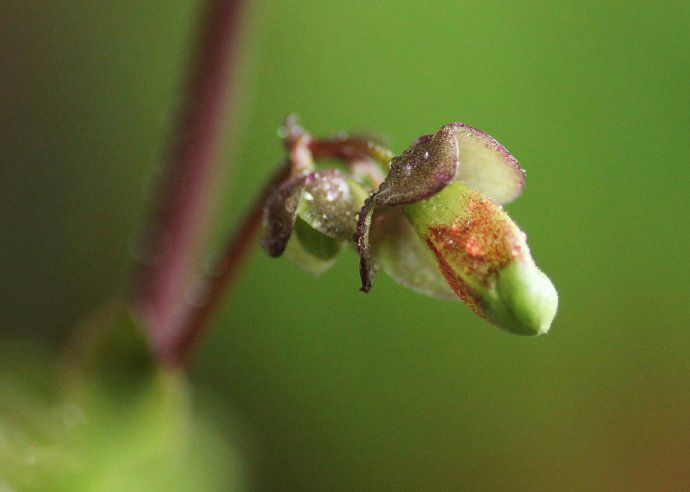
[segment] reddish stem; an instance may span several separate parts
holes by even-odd
[[[208,208],[209,192],[217,166],[215,160],[229,77],[238,54],[232,49],[239,32],[240,0],[209,0],[196,48],[193,52],[192,67],[175,130],[170,140],[160,189],[159,204],[152,219],[149,234],[151,261],[140,268],[136,281],[135,308],[145,326],[154,351],[161,357],[166,357],[161,351],[170,345],[169,341],[177,337],[178,324],[188,306],[184,301],[184,291],[195,264],[200,243],[204,236],[205,215]]]
[[[377,143],[370,139],[362,137],[341,138],[312,140],[309,144],[309,149],[312,153],[315,159],[339,159],[345,161],[350,161],[358,159],[372,159],[380,165],[387,166],[392,157],[392,152],[382,145]]]
[[[236,279],[246,258],[251,250],[262,219],[265,204],[274,187],[289,177],[294,170],[294,162],[289,158],[274,175],[255,200],[248,214],[231,235],[214,276],[205,279],[203,302],[187,311],[187,316],[181,323],[177,337],[169,340],[170,344],[164,351],[165,362],[172,366],[182,366],[188,362],[201,338],[208,328],[211,317],[220,305],[224,295]],[[345,139],[329,139],[309,141],[309,152],[313,152],[316,159],[333,158],[347,160],[358,158],[374,158],[381,164],[390,160],[390,151],[385,148],[366,139],[356,137]]]
[[[145,327],[155,354],[167,365],[179,366],[185,363],[205,330],[224,293],[234,280],[250,250],[260,225],[265,201],[273,186],[287,177],[290,171],[289,162],[279,170],[257,199],[246,217],[233,234],[216,274],[206,280],[206,296],[203,303],[194,306],[185,301],[185,292],[194,269],[201,240],[205,238],[204,228],[210,190],[216,169],[215,160],[229,76],[237,55],[232,49],[238,34],[241,0],[208,0],[208,6],[193,59],[193,65],[175,131],[170,141],[160,193],[160,199],[149,230],[151,261],[139,269],[133,304]],[[385,165],[392,156],[388,150],[368,139],[356,137],[312,141],[309,149],[318,159],[336,158],[348,161],[369,157]]]
[[[168,364],[175,366],[183,365],[188,361],[200,339],[207,329],[211,317],[218,307],[224,295],[235,280],[246,258],[255,244],[255,238],[261,224],[265,202],[274,187],[289,176],[290,168],[287,164],[280,167],[255,200],[249,212],[231,235],[221,260],[214,275],[208,278],[205,287],[206,294],[204,298],[204,302],[191,309],[179,332],[179,337],[174,340],[174,344],[165,351]]]

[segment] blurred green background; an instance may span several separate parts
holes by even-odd
[[[316,281],[285,260],[271,260],[256,250],[200,352],[190,380],[226,444],[237,451],[246,483],[263,490],[662,489],[690,487],[690,323],[688,198],[690,141],[690,2],[584,1],[580,2],[516,1],[264,1],[252,4],[245,25],[240,104],[227,130],[223,158],[229,168],[221,193],[214,240],[217,247],[282,155],[276,129],[286,114],[297,111],[306,127],[320,135],[342,130],[372,130],[388,137],[395,152],[447,122],[460,120],[490,133],[509,148],[528,172],[525,193],[508,211],[528,234],[532,253],[559,290],[561,308],[550,333],[535,340],[509,336],[471,315],[464,306],[418,296],[381,275],[369,296],[358,292],[357,255],[347,250],[334,269]],[[147,198],[173,114],[200,2],[188,0],[94,2],[4,0],[0,36],[0,342],[5,353],[20,342],[44,359],[56,354],[77,321],[125,289],[133,242],[151,201]],[[18,357],[9,370],[26,364]]]

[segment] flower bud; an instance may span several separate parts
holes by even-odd
[[[354,181],[336,169],[299,174],[279,185],[269,197],[265,206],[263,248],[271,256],[276,257],[284,254],[305,270],[318,275],[329,269],[334,263],[343,243],[350,242],[356,227],[356,216],[366,198],[366,191]]]
[[[509,332],[524,335],[539,335],[547,332],[556,313],[558,299],[555,289],[550,281],[536,266],[531,256],[524,234],[499,205],[481,193],[471,189],[460,182],[454,182],[435,195],[404,207],[405,214],[421,239],[425,242],[434,254],[441,272],[450,286],[460,299],[464,301],[473,312]]]
[[[385,165],[392,154],[369,139],[340,137],[324,140],[314,140],[290,118],[284,130],[291,177],[276,188],[266,202],[263,247],[270,256],[277,257],[284,253],[311,273],[322,273],[332,265],[342,245],[354,241],[360,257],[361,291],[370,292],[377,271],[383,270],[398,283],[417,292],[437,298],[464,301],[474,313],[509,332],[522,335],[539,335],[547,332],[556,314],[558,297],[550,280],[535,265],[526,242],[526,236],[503,210],[501,205],[512,202],[522,193],[525,176],[516,159],[494,138],[463,123],[447,123],[435,133],[418,138],[400,155],[391,159],[386,177],[376,165]],[[315,159],[336,158],[347,161],[346,170],[315,168]]]

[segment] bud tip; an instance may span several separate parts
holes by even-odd
[[[497,281],[497,298],[489,301],[487,312],[490,319],[501,328],[513,333],[523,335],[541,335],[547,333],[556,314],[558,302],[558,295],[552,281],[531,261],[516,261],[507,266],[499,273]]]

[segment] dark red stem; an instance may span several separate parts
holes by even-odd
[[[222,115],[233,110],[226,105],[229,78],[238,54],[233,48],[239,33],[241,0],[209,0],[196,47],[192,53],[190,77],[184,92],[176,126],[169,142],[159,194],[158,206],[154,213],[148,233],[150,260],[139,269],[136,281],[134,304],[135,309],[146,329],[154,351],[163,359],[169,357],[164,352],[171,346],[170,341],[178,338],[179,324],[189,307],[184,301],[184,293],[197,259],[200,245],[205,236],[210,191],[217,168],[216,158]]]
[[[309,143],[309,149],[312,153],[315,159],[339,159],[345,161],[350,161],[354,159],[372,159],[379,164],[386,167],[392,158],[392,153],[384,146],[364,137],[351,137],[341,139],[337,138],[329,139],[322,139],[314,140]]]
[[[205,279],[203,302],[190,304],[184,296],[196,267],[199,247],[206,237],[207,213],[213,180],[216,173],[216,156],[222,116],[225,110],[229,79],[238,54],[232,49],[238,34],[242,0],[209,0],[196,48],[193,53],[192,66],[175,130],[169,144],[159,195],[159,200],[148,231],[148,261],[139,269],[135,284],[134,308],[145,328],[156,356],[167,366],[180,366],[188,361],[194,348],[205,331],[225,292],[235,279],[252,246],[261,222],[264,204],[274,185],[287,178],[290,172],[289,162],[279,170],[254,203],[249,213],[233,233],[215,275]],[[317,159],[334,158],[350,161],[360,158],[372,158],[384,167],[391,158],[390,152],[370,139],[354,137],[310,141],[310,150]]]
[[[294,170],[291,166],[291,161],[287,160],[268,182],[254,202],[249,212],[232,233],[214,275],[206,279],[203,288],[203,300],[187,312],[187,318],[181,322],[181,328],[177,337],[170,340],[171,345],[164,350],[165,362],[172,366],[183,366],[189,361],[202,337],[208,328],[212,316],[219,306],[223,298],[236,279],[245,260],[255,244],[255,238],[261,224],[265,204],[269,195],[277,185],[287,179]],[[357,138],[349,139],[333,139],[315,140],[310,142],[310,151],[314,152],[314,157],[318,159],[331,158],[346,160],[365,157],[378,159],[379,163],[386,162],[390,159],[390,151],[377,144],[370,144],[368,140]]]
[[[191,356],[194,349],[207,329],[211,317],[218,307],[224,296],[232,285],[243,265],[246,258],[256,244],[255,239],[262,221],[264,206],[269,194],[276,185],[288,177],[290,170],[289,165],[285,165],[278,170],[255,200],[249,212],[231,235],[221,259],[213,276],[208,278],[204,287],[205,294],[202,302],[190,311],[188,317],[183,323],[178,338],[174,340],[174,345],[166,352],[168,365],[179,366],[185,364]]]

